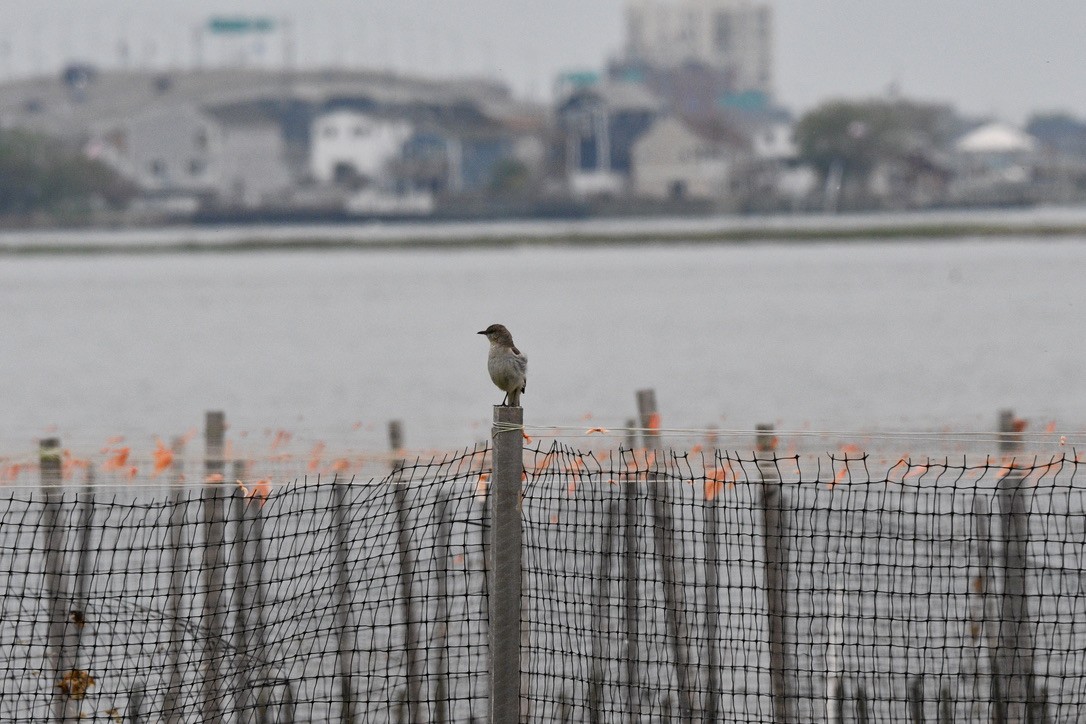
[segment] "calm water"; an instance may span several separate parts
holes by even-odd
[[[98,447],[109,436],[123,434],[137,444],[182,433],[200,424],[205,409],[225,409],[235,438],[276,428],[377,450],[386,448],[384,422],[402,418],[409,447],[457,447],[487,437],[491,406],[502,399],[485,375],[486,342],[474,333],[495,321],[507,324],[530,360],[525,421],[535,425],[619,426],[635,411],[634,391],[655,386],[665,426],[748,428],[759,422],[819,429],[991,429],[998,409],[1008,407],[1042,425],[1054,419],[1062,429],[1082,429],[1086,414],[1082,368],[1086,353],[1086,239],[923,242],[426,251],[284,252],[191,255],[3,258],[0,265],[0,453],[31,450],[37,437],[56,431],[68,444]]]

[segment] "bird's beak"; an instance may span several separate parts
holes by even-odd
[[[476,333],[479,334],[484,335],[487,333],[484,331],[480,331]]]

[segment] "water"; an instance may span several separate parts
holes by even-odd
[[[486,342],[474,333],[497,321],[507,325],[530,361],[525,406],[528,425],[619,426],[633,415],[635,389],[656,387],[665,426],[747,428],[764,421],[783,427],[838,430],[991,429],[1000,408],[1010,407],[1039,425],[1055,420],[1061,429],[1083,429],[1086,393],[1080,379],[1086,341],[1079,328],[1086,308],[1086,245],[1083,238],[1045,239],[1022,237],[1001,240],[817,243],[713,246],[673,244],[645,247],[277,252],[202,254],[6,257],[0,264],[0,453],[32,450],[39,436],[56,433],[68,444],[95,449],[116,434],[150,450],[155,434],[165,439],[200,425],[205,409],[225,409],[235,443],[281,427],[307,439],[338,441],[363,449],[384,450],[386,420],[403,419],[409,447],[451,449],[488,437],[490,406],[502,400],[485,373]]]

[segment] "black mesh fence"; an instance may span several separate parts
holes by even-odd
[[[880,459],[855,451],[824,455],[626,450],[586,452],[555,443],[525,450],[521,691],[524,719],[531,722],[773,721],[1060,721],[1086,721],[1086,503],[1075,453],[1038,456]],[[269,489],[247,485],[112,485],[9,488],[0,499],[0,720],[16,722],[75,720],[277,722],[338,721],[484,722],[488,711],[488,489],[492,473],[490,449],[483,446],[406,466],[383,481],[313,478]]]

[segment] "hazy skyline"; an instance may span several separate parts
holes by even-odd
[[[55,72],[66,60],[86,60],[108,67],[185,67],[201,59],[207,65],[234,62],[280,67],[286,58],[301,67],[340,65],[389,69],[440,77],[468,74],[501,78],[520,96],[548,99],[556,74],[568,70],[599,69],[623,48],[625,0],[551,0],[546,4],[515,0],[327,0],[305,4],[292,0],[57,0],[35,3],[0,0],[0,78]],[[912,2],[856,0],[770,0],[775,20],[774,84],[779,102],[799,113],[828,98],[886,95],[895,87],[904,97],[953,103],[965,114],[997,116],[1020,123],[1035,111],[1066,111],[1086,118],[1086,67],[1079,48],[1086,25],[1086,4],[1078,0],[1043,0],[1028,5],[1017,0],[916,0]],[[244,41],[215,38],[195,32],[211,15],[262,15],[287,21],[288,34]]]

